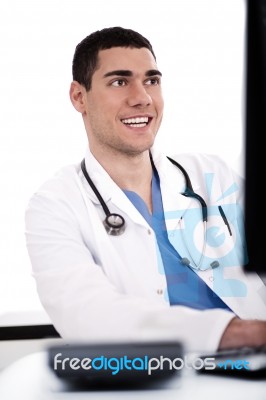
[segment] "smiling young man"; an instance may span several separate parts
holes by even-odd
[[[149,154],[149,150],[152,146],[161,123],[163,111],[163,100],[161,88],[161,74],[158,70],[154,56],[148,48],[114,47],[99,51],[97,66],[92,78],[90,90],[76,80],[71,83],[70,96],[74,107],[82,114],[92,153],[97,160],[104,168],[119,187],[136,192],[146,203],[152,213],[151,186],[152,169]]]
[[[266,323],[265,286],[257,275],[251,280],[243,273],[243,240],[237,216],[242,191],[238,190],[224,198],[223,193],[233,185],[242,185],[240,180],[219,158],[202,155],[177,155],[174,162],[156,149],[154,142],[163,117],[163,101],[160,72],[150,42],[137,32],[119,27],[113,27],[94,32],[77,45],[73,61],[73,81],[70,88],[70,98],[74,107],[82,116],[88,139],[88,147],[82,164],[66,166],[60,172],[43,184],[30,200],[26,213],[26,240],[40,299],[57,330],[65,339],[106,340],[180,339],[189,351],[214,351],[219,348],[266,344]],[[205,178],[213,175],[214,195],[209,199]],[[206,241],[207,229],[211,232],[223,232]],[[215,214],[207,217],[206,206]]]

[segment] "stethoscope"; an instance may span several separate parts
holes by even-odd
[[[207,221],[208,217],[207,205],[204,199],[198,194],[194,192],[191,181],[187,172],[183,166],[176,161],[169,157],[167,157],[169,161],[179,169],[182,173],[184,177],[185,181],[185,189],[182,195],[192,198],[196,199],[200,203],[202,212],[202,221],[204,225],[204,245],[199,262],[195,262],[184,240],[184,243],[188,253],[194,265],[192,265],[191,261],[187,258],[182,258],[181,260],[182,264],[189,266],[195,269],[199,270],[204,256],[206,244]],[[126,226],[125,219],[119,214],[111,213],[109,209],[98,190],[94,184],[88,173],[86,169],[85,162],[84,158],[81,163],[81,169],[83,173],[86,180],[95,194],[103,209],[106,217],[103,222],[103,224],[108,234],[114,236],[118,236],[124,233]],[[219,211],[222,218],[224,222],[228,229],[230,235],[232,236],[231,228],[227,219],[221,206],[218,206]],[[210,264],[210,268],[215,268],[219,266],[219,262],[216,260]],[[153,165],[153,162],[151,155],[150,156],[151,161]]]

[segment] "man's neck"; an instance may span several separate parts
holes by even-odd
[[[138,194],[146,203],[150,212],[152,212],[152,197],[151,193],[152,171],[152,167],[149,152],[148,150],[139,154],[124,154],[108,152],[108,157],[105,151],[104,157],[100,152],[96,152],[91,149],[92,153],[97,160],[107,172],[116,184],[123,190],[129,190]]]

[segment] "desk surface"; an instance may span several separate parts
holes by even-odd
[[[182,375],[171,379],[155,389],[151,388],[143,390],[138,390],[86,391],[70,390],[66,389],[60,381],[49,369],[47,365],[47,356],[46,352],[37,352],[29,355],[18,360],[2,371],[0,373],[0,399],[3,400],[66,400],[81,400],[91,398],[95,399],[114,400],[120,399],[127,400],[140,400],[144,399],[159,400],[186,400],[191,399],[204,400],[209,399],[216,400],[235,399],[248,400],[252,399],[261,400],[266,400],[266,381],[248,380],[236,378],[211,376],[207,375],[198,375],[194,370],[186,370]]]

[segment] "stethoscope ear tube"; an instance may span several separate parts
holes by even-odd
[[[200,202],[202,210],[202,218],[203,222],[207,222],[208,213],[207,210],[207,205],[205,201],[201,196],[194,192],[191,181],[187,172],[182,165],[181,165],[176,161],[169,157],[167,157],[169,161],[179,169],[180,169],[184,176],[186,184],[186,188],[184,192],[182,194],[187,197],[195,198],[196,199]]]
[[[193,191],[186,189],[186,191],[182,193],[184,196],[194,198],[198,200],[200,202],[202,211],[202,218],[203,222],[207,222],[208,217],[207,206],[207,205],[204,199],[199,195]]]

